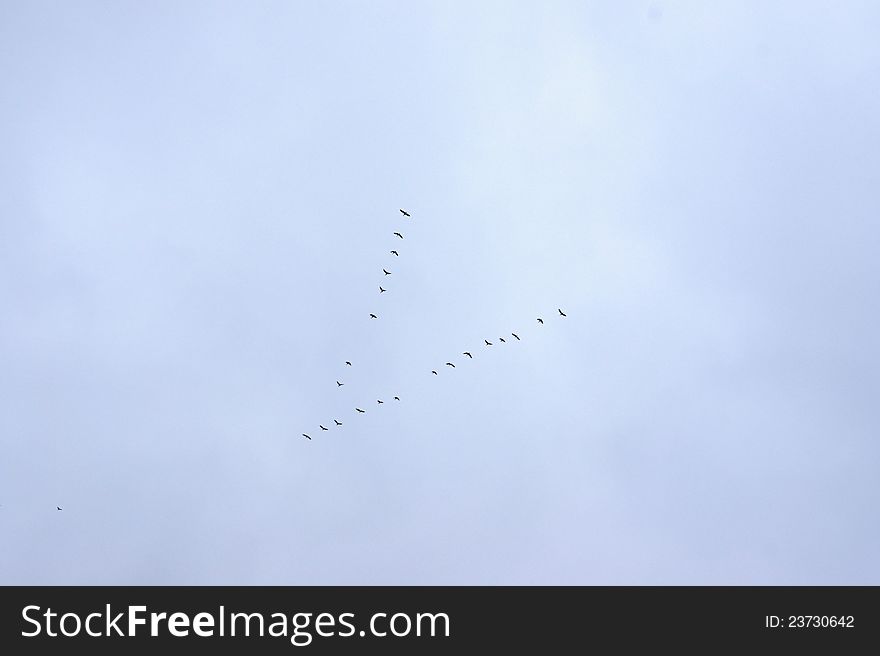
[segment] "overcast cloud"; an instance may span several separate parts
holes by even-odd
[[[880,584],[880,444],[880,238],[880,8],[869,2],[605,2],[228,2],[2,2],[0,13],[0,584]]]

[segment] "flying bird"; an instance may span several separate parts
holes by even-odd
[[[541,318],[538,318],[537,321],[543,325],[544,322],[543,321]]]
[[[484,339],[484,341],[487,346],[491,346],[493,344],[487,340]]]
[[[398,210],[406,217],[410,217],[411,216],[409,213],[402,209]]]
[[[310,440],[313,439],[310,436],[306,434],[302,434],[303,436],[304,437]]]
[[[399,256],[399,253],[395,250],[391,250],[390,253],[396,256]]]
[[[469,352],[463,352],[463,355],[465,355],[472,359],[473,357],[471,353]]]
[[[511,335],[515,337],[518,341],[521,341],[518,335],[514,333],[511,333]]]
[[[361,413],[365,413],[365,411],[359,408],[355,408],[357,412]]]
[[[431,373],[435,375],[439,375],[438,374],[435,370],[432,370]]]
[[[349,361],[345,361],[345,364],[348,366],[352,366],[352,363]]]
[[[400,398],[397,396],[392,397],[394,398],[394,400],[400,401]]]
[[[381,400],[377,400],[378,405],[379,404],[383,404],[384,402]]]
[[[503,337],[499,337],[499,341],[503,343],[506,343],[506,341]]]
[[[324,431],[327,431],[328,429],[322,425],[319,425],[319,428]]]
[[[389,275],[391,275],[391,272],[389,272],[383,268],[383,271],[386,276]]]
[[[396,232],[392,233],[402,239],[404,238],[402,234],[398,232]]]
[[[342,422],[337,421],[339,420],[334,419],[334,423],[338,426],[342,426]]]
[[[563,317],[564,317],[568,316],[560,309],[558,309],[559,314]]]
[[[455,366],[454,364],[450,362],[446,362],[445,364],[450,367],[455,368]]]
[[[56,510],[58,511],[62,511],[62,508],[58,506],[56,506]]]
[[[379,289],[380,293],[384,293],[384,292],[388,290],[386,290],[381,286],[379,286]]]
[[[340,387],[344,385],[345,384],[338,381],[336,381],[337,386]]]
[[[370,315],[369,315],[372,319],[376,319],[378,318],[376,314],[370,313]]]

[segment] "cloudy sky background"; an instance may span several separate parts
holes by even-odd
[[[478,3],[2,2],[0,16],[0,584],[880,584],[880,402],[880,200],[880,8],[869,2],[637,2]],[[523,341],[497,342],[513,330]]]

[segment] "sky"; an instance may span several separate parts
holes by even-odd
[[[869,2],[631,2],[0,2],[0,584],[385,585],[880,584],[880,403],[880,199],[880,8]]]

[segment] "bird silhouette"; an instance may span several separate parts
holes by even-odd
[[[345,384],[338,381],[336,381],[337,386],[340,387],[344,385]]]
[[[506,343],[506,341],[503,337],[499,337],[499,341],[503,343]]]
[[[544,321],[540,318],[538,318],[537,321],[543,325]]]
[[[365,411],[359,408],[355,408],[357,412],[361,413],[365,413]]]
[[[517,339],[519,341],[521,341],[519,337],[516,333],[511,333],[511,335]]]
[[[349,361],[345,361],[345,364],[348,366],[352,366],[352,363]]]
[[[319,428],[324,431],[330,430],[328,429],[322,425],[319,425]]]
[[[378,405],[379,404],[383,404],[384,402],[381,400],[377,400]]]
[[[379,289],[380,293],[384,293],[384,292],[388,290],[386,290],[381,286],[379,286]]]
[[[313,439],[310,436],[306,434],[302,434],[303,436],[304,437],[310,440]]]
[[[394,400],[400,401],[400,398],[397,396],[392,397],[394,398]]]
[[[402,234],[398,232],[394,232],[393,234],[397,236],[401,239],[403,239],[404,238]]]
[[[568,316],[560,309],[558,309],[559,314],[563,317],[564,317]]]
[[[60,508],[62,507],[56,506],[56,510],[58,511],[62,511],[64,509]]]
[[[410,217],[411,216],[409,213],[402,209],[398,210],[406,217]]]
[[[455,366],[454,364],[450,362],[446,362],[445,364],[450,367],[455,368]]]
[[[438,375],[437,371],[433,370],[430,372],[434,375]]]
[[[399,256],[399,253],[395,250],[391,250],[390,253],[396,256]]]
[[[487,346],[491,346],[493,344],[487,340],[484,339],[484,341]]]
[[[334,419],[334,423],[338,426],[342,426],[342,422],[337,421],[339,420]]]
[[[387,275],[391,275],[391,272],[389,272],[383,268],[383,272],[387,277]]]
[[[465,355],[472,359],[474,358],[470,352],[463,352],[463,355]]]
[[[369,315],[372,319],[376,319],[378,318],[376,314],[370,313],[370,315]]]

